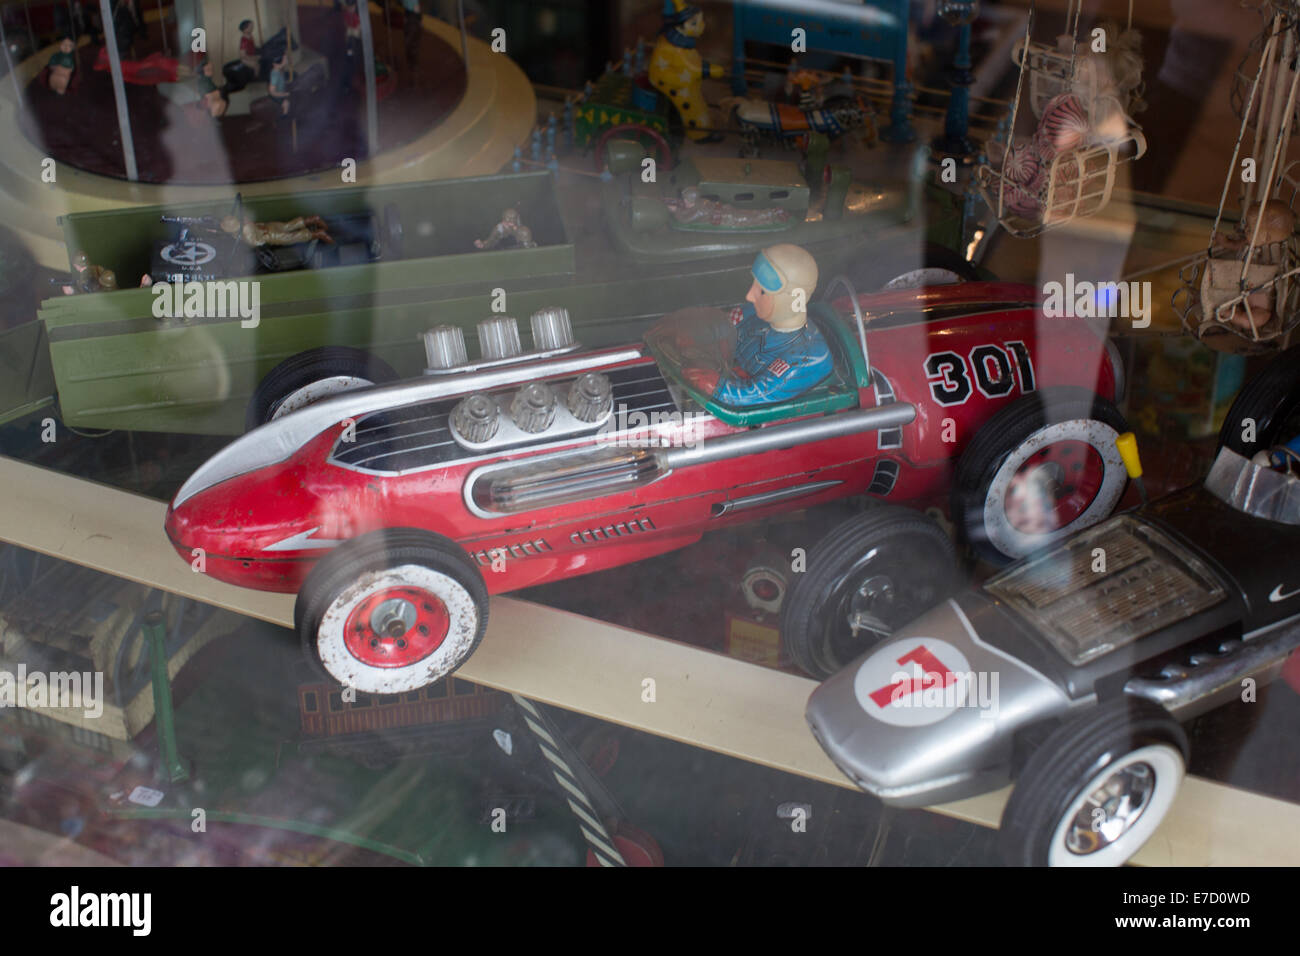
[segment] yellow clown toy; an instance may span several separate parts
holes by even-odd
[[[722,66],[704,61],[695,49],[696,41],[703,34],[705,25],[702,11],[683,0],[665,0],[664,25],[653,49],[649,69],[649,78],[652,85],[670,100],[678,111],[689,138],[695,140],[713,140],[721,137],[708,133],[711,126],[708,107],[703,97],[702,78],[719,79],[725,75]]]

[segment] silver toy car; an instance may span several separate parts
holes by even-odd
[[[1224,446],[1204,482],[1090,528],[1023,559],[922,615],[819,686],[806,707],[813,733],[838,767],[865,790],[891,805],[919,808],[1017,784],[1000,822],[1006,860],[1019,865],[1119,865],[1153,834],[1173,802],[1188,758],[1188,741],[1179,723],[1249,692],[1250,682],[1271,678],[1300,643],[1300,480],[1265,454],[1252,459]],[[872,508],[860,520],[879,522]]]

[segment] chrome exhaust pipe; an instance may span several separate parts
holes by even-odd
[[[916,409],[912,404],[896,402],[874,408],[842,413],[751,430],[717,439],[705,441],[693,448],[673,448],[659,452],[668,467],[674,469],[719,461],[862,432],[899,427],[915,421]]]

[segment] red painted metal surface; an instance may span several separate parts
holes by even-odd
[[[390,587],[366,596],[351,612],[345,625],[344,643],[351,654],[366,665],[378,667],[404,667],[423,659],[441,646],[448,632],[450,620],[446,607],[437,596],[412,587]],[[411,608],[414,620],[410,627],[386,628],[376,619],[385,602],[402,602]]]

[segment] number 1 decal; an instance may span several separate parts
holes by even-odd
[[[934,400],[945,407],[964,404],[977,391],[986,398],[1000,398],[1009,395],[1018,384],[1022,394],[1034,391],[1036,387],[1031,355],[1024,342],[1012,341],[1001,345],[987,344],[976,346],[966,358],[953,351],[943,351],[928,355],[923,366]]]

